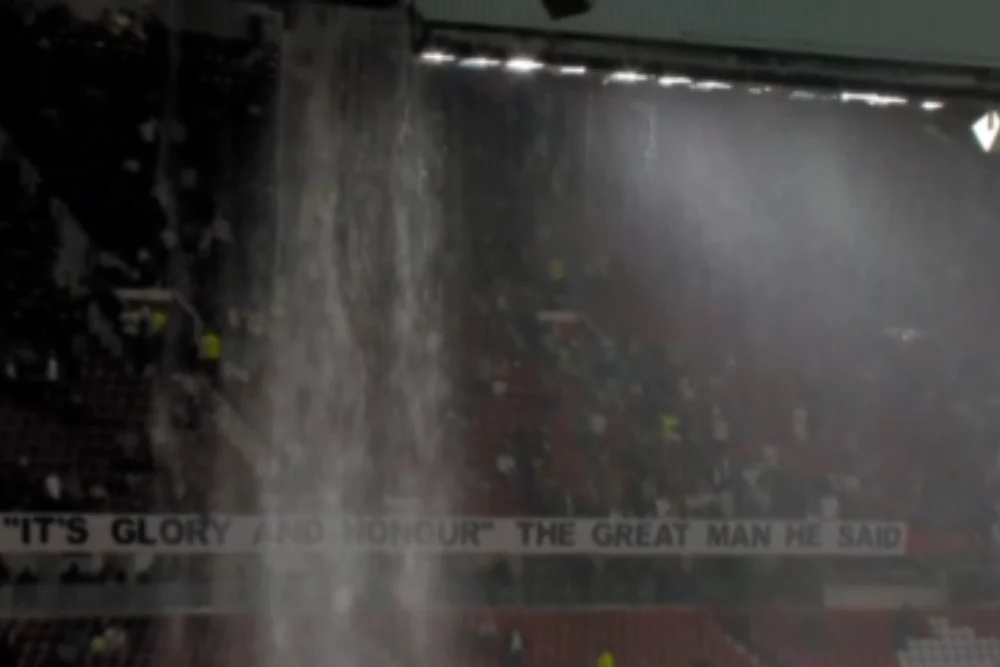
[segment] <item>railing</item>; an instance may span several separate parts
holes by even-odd
[[[236,585],[227,586],[176,584],[119,586],[113,585],[24,585],[0,590],[0,617],[67,617],[99,614],[104,615],[128,616],[167,614],[215,614],[244,613],[266,608],[265,598],[256,590]]]
[[[339,599],[334,585],[316,580],[299,586],[289,587],[259,579],[252,583],[234,579],[228,582],[211,584],[94,584],[24,585],[0,588],[0,618],[50,618],[88,616],[217,615],[275,615],[289,613],[315,614],[329,616],[336,613]],[[508,594],[497,597],[475,595],[439,597],[435,594],[407,604],[415,609],[467,609],[471,608],[514,609],[542,612],[556,610],[629,610],[688,607],[692,606],[737,612],[759,607],[793,610],[801,608],[816,611],[816,600],[808,597],[745,595],[711,599],[705,595],[653,596],[611,594],[600,596],[567,595],[521,596],[510,590]],[[353,587],[362,608],[375,612],[400,608],[398,598],[378,595],[374,586],[363,592]],[[863,606],[854,604],[832,608],[867,609],[898,609],[900,605],[891,598]],[[987,600],[957,601],[964,608],[996,608]]]
[[[26,584],[0,588],[0,616],[148,615],[155,614],[268,614],[276,611],[329,614],[343,587],[373,610],[399,606],[398,581],[365,569],[361,563],[351,566],[340,562],[335,568],[284,574],[251,567],[247,574],[220,577],[213,583],[176,582],[168,584],[120,583],[102,584]],[[655,607],[667,605],[730,605],[784,602],[803,604],[820,598],[821,586],[778,589],[777,576],[763,577],[719,571],[715,568],[691,575],[650,571],[643,576],[621,576],[620,571],[597,574],[576,573],[559,577],[545,576],[546,572],[533,572],[515,580],[505,580],[487,572],[443,573],[427,582],[420,596],[408,598],[407,604],[419,607],[520,607],[536,609],[575,607]]]

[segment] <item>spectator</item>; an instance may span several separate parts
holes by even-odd
[[[514,627],[509,634],[507,645],[507,657],[509,667],[524,667],[524,641],[520,631]]]
[[[221,339],[219,335],[213,330],[208,330],[202,334],[200,349],[200,357],[202,368],[205,373],[213,382],[217,382],[221,377],[221,358],[222,354]]]

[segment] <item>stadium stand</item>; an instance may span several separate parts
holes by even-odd
[[[168,55],[154,21],[116,34],[104,24],[72,24],[69,16],[38,16],[32,28],[5,41],[8,64],[16,63],[21,77],[46,84],[44,89],[24,88],[16,104],[6,105],[3,120],[10,131],[25,138],[20,147],[79,220],[99,256],[113,265],[101,281],[115,288],[161,286],[167,278],[166,255],[173,241],[162,203],[157,202],[157,173],[164,166],[158,148],[165,132],[174,159],[168,181],[182,183],[178,196],[181,246],[199,257],[207,239],[232,235],[216,215],[215,201],[229,163],[246,161],[230,147],[248,144],[240,138],[260,134],[261,87],[252,78],[273,76],[274,59],[261,59],[250,72],[232,67],[241,46],[223,46],[191,36],[186,39],[180,79],[186,91],[178,100],[199,100],[191,113],[179,108],[176,128],[158,128],[152,111],[165,102],[154,91],[140,101],[118,82],[140,77],[151,91],[163,90]],[[759,383],[760,374],[744,367],[751,361],[775,356],[765,351],[753,352],[725,377],[717,373],[721,359],[701,359],[703,330],[696,312],[677,313],[693,330],[681,338],[610,307],[567,298],[566,286],[586,258],[546,256],[541,248],[531,264],[504,277],[521,294],[516,306],[500,310],[487,306],[486,325],[514,341],[490,340],[488,344],[521,350],[512,360],[477,365],[491,397],[475,410],[479,430],[494,434],[507,430],[496,425],[524,422],[517,435],[523,440],[538,439],[525,433],[543,427],[550,431],[550,462],[561,480],[578,480],[590,457],[587,443],[622,435],[621,429],[646,426],[626,439],[684,441],[711,431],[710,440],[729,440],[731,432],[760,432],[752,441],[777,443],[808,439],[809,409],[796,403],[799,392],[778,387],[765,392],[767,405],[742,424],[735,412],[746,407],[721,407],[737,401],[725,395]],[[616,414],[605,414],[600,388],[578,383],[575,396],[564,386],[574,373],[557,373],[554,388],[529,359],[543,340],[564,368],[611,349],[610,369],[628,375],[636,365],[648,369],[649,379],[636,384],[634,376],[616,379],[615,384],[634,383]],[[610,486],[635,484],[635,451],[624,450],[613,453],[609,478],[622,480]],[[690,369],[666,360],[650,344],[666,336],[676,348],[694,348]],[[746,439],[733,449],[743,466],[777,454],[773,445],[761,446]],[[693,479],[700,483],[702,475],[685,475],[665,496],[696,497],[698,489],[682,488]],[[25,303],[43,303],[41,286],[10,286]],[[645,329],[604,334],[602,327],[617,321],[633,321]],[[552,395],[554,390],[561,395],[553,409],[539,410],[528,397]],[[140,405],[115,407],[111,393],[100,401],[120,413],[142,414]],[[205,293],[215,293],[205,275],[218,272],[204,267],[194,282]],[[51,220],[37,238],[20,242],[53,245]],[[220,315],[195,296],[196,310],[203,319],[216,319]],[[195,155],[219,135],[228,136],[224,149]],[[671,295],[670,300],[705,304],[703,294]],[[7,270],[22,277],[45,275],[11,263]],[[155,220],[149,225],[132,225],[124,235],[121,220]],[[815,466],[815,461],[790,461],[785,451],[781,465]],[[511,295],[498,293],[478,298],[480,306]],[[585,504],[606,508],[609,498],[587,498]],[[708,455],[705,472],[714,473],[719,461]],[[102,193],[110,189],[123,195],[109,202]],[[780,384],[803,385],[803,379],[780,380]],[[685,499],[667,503],[684,512]],[[541,331],[524,323],[541,318]],[[82,141],[99,141],[101,148],[76,144]],[[114,43],[115,57],[108,58],[107,41]],[[710,347],[720,349],[736,344],[726,340]],[[619,267],[626,257],[604,258]],[[73,78],[81,70],[98,79]],[[202,67],[207,62],[216,62],[219,72]],[[119,140],[121,126],[134,129]],[[122,399],[134,393],[123,384]],[[567,248],[549,237],[548,246]],[[87,370],[93,378],[109,371]],[[23,308],[10,311],[28,319]],[[614,283],[614,276],[593,283]],[[814,370],[828,381],[832,374]],[[660,361],[642,364],[652,355]],[[108,392],[115,391],[108,375]],[[89,184],[79,174],[96,180]]]
[[[178,63],[156,19],[110,13],[100,22],[82,22],[60,8],[29,18],[0,9],[0,78],[21,83],[16,99],[0,99],[0,336],[4,368],[0,388],[0,501],[6,511],[109,512],[254,512],[261,478],[285,473],[302,488],[314,484],[308,460],[282,461],[275,472],[261,465],[261,428],[242,400],[266,374],[238,353],[240,339],[267,336],[272,312],[221,300],[222,286],[250,271],[250,222],[275,194],[254,153],[269,130],[277,56],[244,43],[185,33]],[[943,555],[972,569],[993,535],[996,448],[970,445],[959,454],[941,442],[973,440],[964,416],[948,409],[950,396],[924,391],[966,361],[919,340],[922,332],[902,327],[863,338],[828,322],[797,293],[772,295],[763,315],[740,311],[741,285],[716,284],[689,268],[698,261],[676,256],[659,273],[643,275],[627,247],[580,242],[578,230],[547,222],[530,231],[498,219],[517,215],[491,201],[503,214],[469,233],[478,268],[460,302],[461,378],[447,433],[465,469],[456,508],[467,515],[670,518],[868,518],[909,521],[906,563],[862,564],[859,576],[875,579],[917,569],[925,585]],[[353,659],[377,667],[397,667],[430,657],[447,667],[683,667],[995,667],[1000,660],[997,614],[987,609],[820,610],[814,606],[842,564],[718,558],[481,557],[475,564],[450,563],[438,594],[447,602],[475,606],[478,613],[386,611],[400,603],[379,558],[362,575],[366,613],[331,629],[315,618],[296,618],[283,630],[243,610],[261,602],[243,590],[228,607],[219,591],[197,587],[214,576],[253,579],[261,565],[250,560],[5,556],[4,560],[0,663],[24,666],[248,663],[318,664],[341,642],[350,642]],[[356,481],[362,508],[386,503],[378,470]],[[805,231],[797,271],[821,265],[825,248]],[[200,346],[211,331],[222,336],[222,368],[213,371]],[[805,296],[821,301],[823,282],[838,275],[819,270]],[[780,309],[802,313],[799,321],[768,317]],[[858,349],[872,372],[855,373]],[[767,283],[788,281],[782,264]],[[177,88],[167,85],[172,63],[178,67]],[[856,271],[876,271],[877,257]],[[153,601],[171,613],[154,615]]]

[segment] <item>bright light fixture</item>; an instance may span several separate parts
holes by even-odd
[[[705,81],[698,81],[692,85],[692,90],[703,91],[731,90],[734,87],[730,83],[718,81],[707,80]]]
[[[634,84],[646,81],[650,78],[648,74],[632,70],[624,70],[622,71],[614,72],[609,75],[607,79],[609,82]]]
[[[693,80],[689,77],[681,76],[665,75],[658,78],[657,82],[660,86],[669,87],[690,86]]]
[[[545,63],[530,58],[522,57],[515,57],[508,60],[505,64],[505,69],[512,72],[523,73],[527,73],[534,72],[543,68]]]
[[[785,89],[768,85],[735,83],[721,80],[695,80],[690,77],[677,74],[651,74],[635,69],[623,69],[604,74],[604,83],[633,84],[653,82],[664,88],[682,87],[697,91],[721,91],[738,89],[747,91],[750,95],[761,95],[785,90],[790,99],[808,101],[839,101],[843,103],[861,103],[873,107],[885,108],[912,105],[930,113],[944,108],[945,103],[936,99],[913,100],[903,96],[873,92],[849,91],[836,92],[807,89]],[[582,64],[561,64],[549,63],[527,55],[514,55],[498,58],[484,55],[459,58],[443,50],[427,50],[420,54],[419,61],[430,64],[444,64],[455,63],[463,69],[483,70],[501,68],[514,74],[524,74],[542,71],[563,76],[582,76],[588,74],[589,68]],[[994,143],[1000,144],[1000,136],[989,137],[990,129],[979,130],[973,129],[981,146],[985,140],[992,150]]]
[[[426,51],[420,54],[420,61],[431,64],[444,64],[453,62],[456,58],[452,55],[442,51],[433,51]]]
[[[483,57],[474,57],[464,58],[459,62],[459,66],[470,69],[486,69],[498,67],[503,63],[498,59]]]
[[[899,96],[885,95],[877,93],[865,92],[855,92],[845,91],[840,94],[840,101],[847,103],[850,102],[862,102],[872,106],[881,107],[898,106],[907,104],[907,98]]]
[[[1000,114],[996,111],[990,111],[983,115],[973,124],[971,129],[981,149],[985,152],[990,152],[995,146],[999,135],[1000,137]]]

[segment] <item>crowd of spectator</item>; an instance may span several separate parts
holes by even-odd
[[[516,85],[486,74],[473,82],[438,71],[429,85],[471,118],[457,132],[449,167],[464,174],[462,208],[442,233],[449,275],[443,332],[456,361],[443,422],[448,479],[427,470],[433,484],[448,488],[448,511],[470,514],[651,517],[879,518],[908,521],[919,556],[979,557],[990,541],[999,458],[993,432],[992,366],[989,357],[991,258],[979,254],[955,268],[967,247],[989,246],[993,233],[977,219],[955,228],[960,241],[938,241],[901,298],[870,296],[882,263],[899,263],[880,239],[874,250],[829,246],[830,234],[761,223],[760,240],[744,229],[703,229],[696,243],[682,238],[702,221],[670,224],[671,214],[650,213],[599,179],[592,157],[554,158],[560,149],[530,144],[524,136],[549,127],[555,146],[575,131]],[[232,298],[232,283],[245,280],[275,240],[255,226],[274,214],[277,183],[265,166],[276,120],[277,50],[264,43],[186,34],[174,39],[155,16],[109,10],[99,21],[82,20],[62,5],[27,12],[0,4],[0,77],[19,93],[0,102],[0,361],[0,455],[5,477],[0,493],[4,511],[256,511],[261,505],[260,485],[305,486],[318,453],[266,443],[268,411],[254,412],[269,370],[259,357],[284,314],[280,298]],[[766,564],[708,560],[495,559],[456,569],[441,595],[503,604],[813,598],[824,563]],[[654,637],[655,621],[517,614],[468,626],[461,642],[474,657],[504,655],[507,667],[600,659],[613,650],[628,666],[674,650],[677,663],[709,659],[729,665],[750,664],[724,638],[734,635],[776,667],[809,660],[806,641],[785,643],[774,635],[781,622],[716,619],[701,611],[669,618],[668,641]],[[214,563],[87,557],[59,559],[5,557],[4,581],[81,583],[202,581],[219,570]],[[123,650],[125,634],[138,644],[148,620],[37,627],[62,663]],[[368,511],[406,511],[433,501],[378,470],[361,480]],[[555,657],[537,638],[559,634],[593,638]],[[930,164],[954,150],[923,136],[913,154]],[[513,119],[491,133],[497,94],[510,94]],[[875,667],[890,653],[873,634],[858,662]],[[557,108],[559,95],[591,106],[594,93],[574,90],[543,100]],[[838,301],[857,297],[866,317],[846,316]],[[980,166],[966,161],[941,178],[961,179]],[[770,257],[762,248],[773,241],[795,257]],[[588,121],[598,125],[613,115],[598,103]],[[987,206],[988,182],[965,194]],[[393,563],[374,563],[372,590]],[[759,199],[732,217],[761,215]],[[943,169],[939,164],[917,175],[925,184]],[[670,166],[647,156],[653,171]],[[849,632],[869,637],[848,618]],[[897,162],[910,155],[892,147]]]

